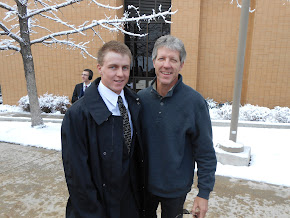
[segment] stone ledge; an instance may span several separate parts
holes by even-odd
[[[239,121],[238,123],[238,127],[246,127],[263,128],[268,128],[285,129],[290,129],[290,124],[288,123],[269,123],[265,122],[249,121]],[[231,121],[232,120],[211,120],[213,126],[230,127]]]
[[[215,148],[216,153],[217,161],[224,165],[243,166],[249,166],[250,160],[251,151],[251,147],[245,146],[244,147],[244,151],[239,153],[232,153],[225,151],[220,148],[216,147]]]
[[[216,147],[220,148],[225,151],[232,153],[239,153],[244,151],[244,145],[239,143],[234,142],[230,140],[223,140],[225,141],[218,142],[216,145]]]

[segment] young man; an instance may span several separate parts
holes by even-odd
[[[152,55],[156,76],[150,87],[143,90],[138,93],[143,106],[142,113],[142,135],[144,146],[147,150],[148,166],[148,189],[149,193],[146,202],[146,217],[151,218],[156,218],[156,210],[159,202],[161,202],[162,218],[182,218],[183,206],[187,194],[191,189],[194,174],[195,164],[197,162],[198,174],[198,184],[199,192],[194,202],[193,209],[193,215],[200,217],[204,217],[208,207],[208,201],[209,195],[213,188],[215,180],[216,158],[212,140],[212,131],[210,118],[207,104],[203,97],[196,91],[182,82],[182,77],[179,73],[184,65],[186,53],[183,43],[178,39],[172,36],[167,35],[159,38],[155,43]]]
[[[62,152],[63,162],[66,180],[69,192],[66,215],[68,217],[121,218],[137,218],[141,216],[140,211],[142,203],[142,196],[140,196],[144,191],[143,160],[143,156],[139,132],[140,128],[139,117],[140,105],[138,96],[125,86],[128,81],[130,71],[131,53],[129,49],[125,44],[115,41],[110,41],[101,48],[98,53],[98,67],[101,77],[95,80],[82,98],[72,105],[66,113],[63,121],[61,134],[62,138]]]
[[[89,69],[85,69],[82,73],[82,80],[83,82],[76,85],[73,94],[72,99],[72,103],[76,102],[76,101],[84,95],[84,93],[91,84],[90,80],[91,81],[93,77],[93,71]]]

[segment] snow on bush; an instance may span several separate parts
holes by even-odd
[[[216,105],[216,107],[211,107],[213,108],[208,110],[210,110],[210,115],[212,119],[217,120],[229,120],[231,119],[232,107],[230,104],[231,103],[226,102],[228,103],[223,104],[222,106]]]
[[[255,106],[250,104],[245,105],[240,107],[239,114],[239,120],[244,121],[254,121],[276,123],[290,123],[290,108],[286,107],[281,107],[277,106],[273,109],[271,109],[264,107]],[[39,97],[39,101],[40,105],[42,111],[46,113],[60,113],[64,114],[71,105],[71,104],[67,96],[55,96],[52,94],[47,94],[47,93]],[[231,120],[232,108],[231,102],[227,102],[223,104],[219,104],[212,99],[206,99],[207,103],[208,103],[210,115],[212,120]],[[19,106],[0,105],[0,113],[11,112],[17,112],[30,111],[29,105],[28,96],[23,96],[19,101]]]
[[[239,120],[246,121],[261,121],[265,122],[267,119],[267,117],[271,115],[271,111],[269,108],[256,106],[249,104],[247,104],[240,108],[239,113]]]
[[[62,114],[64,114],[70,106],[71,104],[68,98],[68,96],[56,96],[52,94],[47,94],[47,93],[39,97],[39,102],[41,110],[46,113],[54,113],[59,112]],[[27,96],[23,96],[19,101],[19,106],[25,111],[30,111],[30,108],[28,96],[26,95]]]
[[[271,109],[264,107],[255,106],[250,104],[247,104],[243,106],[240,106],[239,115],[239,120],[244,121],[258,121],[262,122],[281,123],[290,123],[290,108],[286,107],[280,107],[278,106],[273,109]],[[227,102],[223,104],[219,104],[211,99],[206,99],[207,102],[209,106],[210,115],[212,120],[231,120],[232,108],[232,107],[231,103]]]
[[[282,107],[276,106],[273,110],[273,111],[272,115],[275,120],[277,120],[278,123],[290,123],[290,108],[286,107]]]
[[[218,103],[216,102],[212,99],[207,98],[206,101],[208,105],[209,109],[217,108],[218,107]]]

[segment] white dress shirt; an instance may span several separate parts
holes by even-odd
[[[98,88],[99,93],[101,96],[106,105],[110,112],[115,116],[121,116],[120,111],[118,105],[118,96],[120,96],[108,88],[100,81]],[[133,134],[133,126],[130,113],[127,102],[124,95],[124,90],[122,90],[120,94],[120,95],[127,110],[130,124],[131,130],[131,138]]]
[[[83,92],[85,92],[85,90],[91,85],[91,83],[88,84],[88,85],[85,84],[85,82],[83,83]],[[86,86],[87,86],[87,87]],[[85,87],[86,87],[86,88]]]

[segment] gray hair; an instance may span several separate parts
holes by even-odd
[[[159,48],[164,47],[169,48],[169,49],[178,51],[180,55],[180,60],[182,64],[185,61],[186,57],[186,51],[183,42],[179,39],[173,36],[169,35],[164,35],[166,36],[160,36],[162,37],[158,38],[154,45],[153,51],[152,54],[152,60],[155,60],[157,56],[157,52]]]

